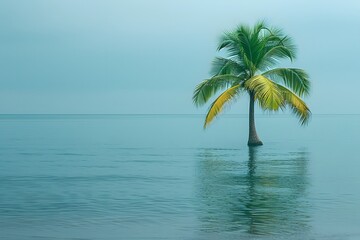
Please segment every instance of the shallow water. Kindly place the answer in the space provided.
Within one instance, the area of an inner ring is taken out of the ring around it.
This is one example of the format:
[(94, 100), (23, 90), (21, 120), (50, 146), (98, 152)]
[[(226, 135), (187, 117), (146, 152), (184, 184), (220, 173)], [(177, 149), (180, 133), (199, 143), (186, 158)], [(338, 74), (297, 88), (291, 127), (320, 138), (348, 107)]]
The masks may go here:
[(247, 118), (241, 115), (223, 115), (207, 131), (202, 130), (203, 116), (195, 115), (0, 115), (0, 239), (211, 239), (360, 239), (360, 159), (359, 155), (360, 115), (314, 115), (308, 127), (300, 127), (295, 118), (284, 115), (257, 116), (258, 132), (265, 145), (255, 148), (247, 148)]

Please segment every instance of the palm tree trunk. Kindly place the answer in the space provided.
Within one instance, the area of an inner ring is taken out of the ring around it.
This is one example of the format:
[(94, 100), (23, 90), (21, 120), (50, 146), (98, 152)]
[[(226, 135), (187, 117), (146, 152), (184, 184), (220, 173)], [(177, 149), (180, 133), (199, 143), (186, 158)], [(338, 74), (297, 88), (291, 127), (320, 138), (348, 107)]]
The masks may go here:
[(250, 96), (249, 115), (249, 133), (248, 146), (256, 146), (263, 145), (257, 134), (255, 126), (255, 122), (254, 109), (255, 97), (253, 92), (249, 92)]

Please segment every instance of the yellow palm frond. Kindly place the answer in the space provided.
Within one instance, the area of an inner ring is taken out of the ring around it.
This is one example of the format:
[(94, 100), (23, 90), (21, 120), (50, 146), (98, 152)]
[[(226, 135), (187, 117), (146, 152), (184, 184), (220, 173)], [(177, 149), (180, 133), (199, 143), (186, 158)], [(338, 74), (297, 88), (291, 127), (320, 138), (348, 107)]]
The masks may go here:
[(267, 78), (262, 75), (258, 75), (253, 77), (246, 81), (245, 86), (247, 89), (255, 94), (255, 99), (259, 101), (260, 106), (265, 110), (277, 110), (281, 107), (284, 100), (282, 95), (276, 83)]
[(278, 86), (284, 98), (284, 104), (290, 106), (294, 114), (299, 117), (300, 123), (303, 125), (307, 123), (310, 117), (311, 113), (310, 109), (308, 107), (304, 101), (298, 96), (290, 90), (283, 86), (279, 85)]
[(206, 128), (213, 119), (222, 111), (225, 104), (230, 102), (230, 100), (234, 99), (234, 97), (238, 94), (240, 89), (241, 89), (241, 85), (237, 85), (228, 89), (221, 94), (211, 105), (207, 114), (204, 125), (204, 128)]

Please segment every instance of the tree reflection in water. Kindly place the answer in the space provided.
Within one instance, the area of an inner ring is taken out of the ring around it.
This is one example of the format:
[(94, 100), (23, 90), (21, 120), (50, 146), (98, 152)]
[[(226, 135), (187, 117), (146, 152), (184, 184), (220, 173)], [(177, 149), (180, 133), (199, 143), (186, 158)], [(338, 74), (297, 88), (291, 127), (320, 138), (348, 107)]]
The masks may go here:
[(309, 206), (306, 200), (308, 177), (307, 171), (308, 155), (306, 151), (283, 152), (260, 147), (248, 148), (248, 155), (240, 150), (230, 149), (203, 149), (198, 155), (197, 173), (198, 177), (197, 190), (199, 202), (199, 217), (201, 224), (201, 232), (241, 232), (253, 235), (303, 234), (309, 230)]

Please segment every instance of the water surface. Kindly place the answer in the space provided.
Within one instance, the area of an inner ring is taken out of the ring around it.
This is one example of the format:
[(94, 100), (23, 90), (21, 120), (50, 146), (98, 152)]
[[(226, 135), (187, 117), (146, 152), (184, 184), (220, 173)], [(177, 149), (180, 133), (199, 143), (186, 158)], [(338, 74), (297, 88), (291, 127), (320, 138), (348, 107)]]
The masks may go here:
[(0, 115), (0, 239), (211, 239), (360, 239), (360, 160), (358, 152), (358, 139), (360, 135), (360, 115), (315, 115), (307, 128), (300, 127), (294, 118), (284, 115), (257, 116), (258, 133), (266, 145), (255, 148), (247, 148), (247, 118), (241, 115), (230, 115), (221, 117), (206, 131), (202, 130), (203, 116), (197, 115)]

